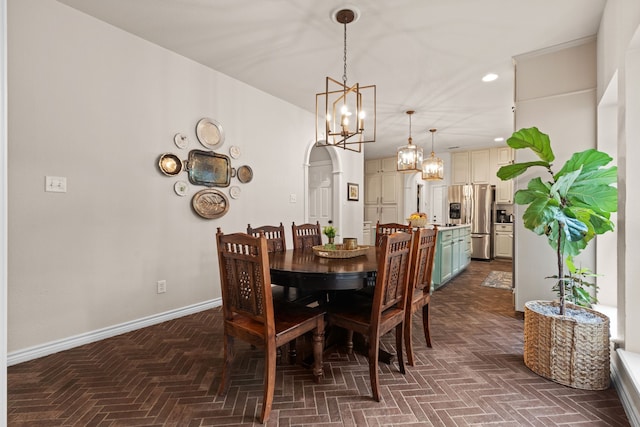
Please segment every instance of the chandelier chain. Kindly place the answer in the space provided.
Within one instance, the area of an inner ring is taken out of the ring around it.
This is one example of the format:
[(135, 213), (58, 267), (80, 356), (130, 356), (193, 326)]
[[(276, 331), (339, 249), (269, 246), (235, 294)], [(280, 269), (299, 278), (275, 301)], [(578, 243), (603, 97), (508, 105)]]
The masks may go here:
[(347, 22), (344, 22), (344, 50), (343, 61), (344, 65), (343, 72), (343, 77), (342, 75), (344, 85), (346, 86), (347, 82)]

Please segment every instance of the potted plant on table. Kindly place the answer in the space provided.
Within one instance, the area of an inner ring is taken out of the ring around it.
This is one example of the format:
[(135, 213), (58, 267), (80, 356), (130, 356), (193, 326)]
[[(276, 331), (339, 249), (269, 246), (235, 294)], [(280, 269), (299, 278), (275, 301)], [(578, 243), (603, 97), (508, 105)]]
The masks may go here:
[(532, 127), (518, 130), (506, 142), (513, 149), (531, 149), (541, 160), (507, 165), (500, 168), (496, 175), (502, 180), (513, 179), (533, 167), (542, 167), (548, 174), (548, 180), (537, 177), (531, 179), (526, 188), (515, 192), (514, 203), (527, 206), (522, 218), (524, 227), (546, 238), (556, 255), (557, 274), (549, 277), (554, 279), (554, 288), (559, 296), (558, 302), (530, 301), (525, 304), (524, 339), (524, 361), (526, 366), (541, 376), (571, 387), (595, 390), (608, 388), (609, 384), (609, 318), (587, 307), (596, 300), (593, 292), (596, 286), (586, 281), (587, 277), (593, 276), (589, 270), (576, 268), (573, 258), (581, 252), (595, 236), (613, 230), (614, 225), (610, 218), (617, 209), (617, 167), (604, 167), (613, 159), (608, 155), (593, 148), (574, 154), (557, 173), (551, 169), (555, 157), (551, 148), (549, 136)]
[(328, 239), (328, 244), (324, 246), (327, 247), (327, 245), (332, 245), (334, 250), (335, 249), (334, 240), (337, 231), (335, 227), (334, 227), (330, 225), (328, 226), (323, 227), (322, 232), (326, 235)]

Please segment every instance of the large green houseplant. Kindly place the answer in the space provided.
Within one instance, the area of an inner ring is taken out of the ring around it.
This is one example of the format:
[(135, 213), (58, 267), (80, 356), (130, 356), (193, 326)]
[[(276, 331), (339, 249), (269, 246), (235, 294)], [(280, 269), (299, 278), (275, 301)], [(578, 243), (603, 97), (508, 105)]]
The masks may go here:
[[(557, 274), (553, 276), (555, 289), (559, 296), (559, 303), (550, 305), (557, 311), (543, 319), (529, 309), (529, 304), (525, 304), (525, 364), (535, 372), (560, 383), (580, 388), (600, 389), (609, 385), (608, 318), (588, 309), (568, 304), (566, 299), (586, 307), (595, 298), (586, 277), (591, 276), (589, 269), (576, 269), (573, 260), (597, 235), (613, 230), (614, 224), (611, 220), (611, 213), (617, 211), (617, 166), (605, 167), (612, 159), (609, 155), (594, 149), (574, 153), (558, 172), (553, 170), (554, 154), (551, 147), (549, 136), (534, 127), (518, 130), (507, 140), (507, 144), (515, 150), (530, 149), (540, 160), (507, 165), (500, 168), (496, 175), (502, 180), (509, 180), (519, 176), (531, 168), (543, 168), (546, 178), (534, 177), (528, 183), (527, 188), (515, 192), (514, 203), (527, 206), (522, 218), (524, 227), (546, 238), (556, 255)], [(606, 320), (583, 326), (581, 320), (568, 319), (567, 306), (571, 308), (571, 313), (587, 312)], [(589, 377), (589, 371), (600, 371), (602, 379), (594, 381), (580, 377)], [(571, 353), (576, 346), (576, 351), (591, 354), (595, 360), (584, 362), (584, 355)], [(579, 342), (585, 335), (587, 339), (589, 348), (581, 349)], [(578, 370), (567, 373), (566, 364)], [(583, 328), (599, 328), (600, 333), (593, 330), (577, 330)], [(569, 332), (552, 328), (569, 328)], [(575, 366), (579, 359), (584, 366)], [(567, 357), (559, 362), (553, 359)]]

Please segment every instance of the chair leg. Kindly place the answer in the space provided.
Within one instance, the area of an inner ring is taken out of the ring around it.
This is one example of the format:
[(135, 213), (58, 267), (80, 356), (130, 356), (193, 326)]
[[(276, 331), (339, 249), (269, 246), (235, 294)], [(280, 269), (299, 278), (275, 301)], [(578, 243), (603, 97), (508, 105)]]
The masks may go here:
[(379, 346), (379, 337), (370, 337), (369, 342), (369, 353), (368, 357), (369, 361), (369, 370), (373, 399), (378, 402), (380, 402), (379, 379), (378, 368)]
[(405, 370), (403, 352), (402, 350), (403, 340), (404, 325), (402, 323), (396, 326), (396, 349), (399, 367), (399, 371), (403, 374), (405, 374)]
[(260, 421), (264, 424), (268, 419), (271, 411), (274, 394), (275, 384), (276, 362), (276, 351), (275, 342), (273, 342), (268, 344), (265, 350), (265, 367), (264, 390), (263, 403)]
[(414, 366), (414, 358), (412, 342), (412, 325), (413, 313), (411, 307), (407, 307), (407, 315), (405, 316), (404, 327), (404, 336), (405, 346), (407, 357), (407, 361), (410, 366)]
[(230, 377), (233, 360), (235, 355), (234, 350), (234, 337), (229, 335), (225, 334), (223, 339), (224, 353), (224, 360), (222, 370), (222, 377), (221, 382), (219, 386), (218, 393), (219, 396), (223, 396), (226, 395), (230, 382)]
[(317, 326), (313, 333), (313, 345), (314, 363), (313, 368), (314, 382), (319, 383), (323, 375), (323, 365), (324, 337), (324, 319), (320, 319), (317, 323)]
[(347, 350), (347, 354), (351, 355), (352, 353), (353, 355), (353, 350), (354, 346), (353, 341), (354, 331), (352, 330), (347, 330), (347, 340), (346, 344)]
[(429, 304), (425, 304), (422, 309), (422, 314), (423, 326), (427, 347), (431, 348), (432, 346), (430, 337), (429, 308)]

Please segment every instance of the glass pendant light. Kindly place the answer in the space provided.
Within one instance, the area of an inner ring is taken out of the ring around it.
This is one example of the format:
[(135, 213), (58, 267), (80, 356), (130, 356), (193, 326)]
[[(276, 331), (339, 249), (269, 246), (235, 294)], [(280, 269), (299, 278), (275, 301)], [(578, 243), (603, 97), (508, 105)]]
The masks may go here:
[(432, 181), (443, 180), (444, 176), (444, 172), (443, 161), (439, 158), (435, 156), (434, 149), (434, 135), (437, 129), (430, 129), (432, 140), (432, 144), (431, 153), (429, 157), (423, 161), (422, 166), (422, 180)]
[(408, 144), (405, 146), (399, 147), (397, 151), (397, 171), (402, 172), (420, 172), (423, 161), (423, 149), (413, 144), (411, 134), (411, 118), (415, 111), (410, 110), (405, 113), (409, 116), (409, 133)]

